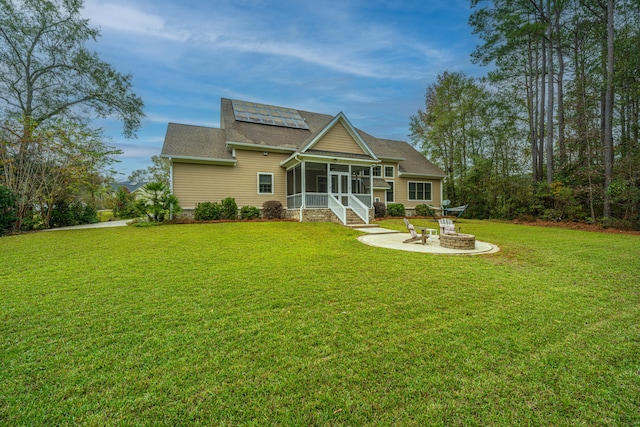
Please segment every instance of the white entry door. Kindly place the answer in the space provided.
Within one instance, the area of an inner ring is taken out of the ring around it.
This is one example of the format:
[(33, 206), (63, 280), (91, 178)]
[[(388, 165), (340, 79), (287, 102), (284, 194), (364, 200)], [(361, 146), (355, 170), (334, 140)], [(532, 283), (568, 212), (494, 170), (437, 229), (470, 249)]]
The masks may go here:
[(331, 192), (332, 196), (336, 198), (343, 206), (348, 206), (349, 182), (349, 172), (331, 172)]

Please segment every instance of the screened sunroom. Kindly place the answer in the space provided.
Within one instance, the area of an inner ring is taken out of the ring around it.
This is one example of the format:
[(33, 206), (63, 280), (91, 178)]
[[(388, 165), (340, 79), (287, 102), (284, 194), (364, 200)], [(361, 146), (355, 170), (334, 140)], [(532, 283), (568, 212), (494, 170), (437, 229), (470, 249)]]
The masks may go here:
[(353, 210), (365, 223), (369, 223), (369, 211), (373, 206), (373, 180), (371, 172), (372, 164), (355, 164), (323, 162), (303, 161), (287, 170), (287, 209), (317, 209), (330, 208), (342, 222), (346, 223), (347, 208)]

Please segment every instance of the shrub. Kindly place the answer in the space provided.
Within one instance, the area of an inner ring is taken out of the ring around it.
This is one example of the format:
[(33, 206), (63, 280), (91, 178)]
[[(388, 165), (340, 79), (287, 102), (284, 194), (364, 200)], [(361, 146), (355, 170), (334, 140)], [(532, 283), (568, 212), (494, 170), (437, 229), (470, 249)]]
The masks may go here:
[(385, 203), (381, 202), (374, 202), (374, 217), (377, 218), (382, 218), (386, 216), (386, 207)]
[(251, 206), (243, 206), (240, 211), (240, 212), (241, 219), (255, 219), (260, 217), (260, 211), (257, 207)]
[(133, 218), (136, 216), (135, 203), (135, 195), (129, 192), (127, 188), (120, 186), (116, 192), (113, 199), (113, 216), (117, 218)]
[(234, 198), (228, 197), (221, 201), (221, 211), (222, 219), (233, 220), (237, 219), (237, 215), (238, 207), (236, 203)]
[(16, 215), (16, 198), (12, 191), (8, 188), (0, 185), (0, 236), (13, 227), (14, 224), (18, 219)]
[(222, 207), (218, 203), (214, 202), (205, 202), (201, 203), (198, 203), (194, 211), (194, 219), (200, 221), (206, 221), (217, 220), (221, 219), (222, 215)]
[(51, 227), (62, 227), (94, 223), (98, 222), (97, 212), (96, 208), (92, 205), (77, 201), (70, 203), (63, 201), (58, 201), (54, 206), (51, 215), (49, 223)]
[(172, 194), (168, 186), (162, 182), (152, 182), (147, 184), (141, 189), (141, 193), (139, 199), (136, 203), (136, 208), (140, 214), (146, 215), (151, 222), (162, 222), (172, 214), (179, 214), (182, 210), (179, 205), (177, 198)]
[(421, 216), (432, 216), (435, 214), (432, 208), (425, 204), (421, 204), (416, 206), (415, 211), (416, 211), (416, 215)]
[(401, 216), (405, 216), (405, 208), (403, 204), (397, 203), (392, 203), (394, 204), (389, 204), (387, 207), (387, 212), (389, 216), (397, 217)]
[(263, 214), (264, 218), (269, 219), (278, 219), (282, 217), (282, 213), (283, 209), (282, 205), (280, 201), (270, 200), (272, 201), (267, 201), (263, 203)]

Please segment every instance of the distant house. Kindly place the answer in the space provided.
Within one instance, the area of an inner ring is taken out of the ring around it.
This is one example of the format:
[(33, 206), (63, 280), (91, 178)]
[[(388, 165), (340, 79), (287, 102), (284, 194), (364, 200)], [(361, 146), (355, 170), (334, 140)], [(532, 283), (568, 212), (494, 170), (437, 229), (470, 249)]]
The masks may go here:
[(126, 189), (131, 193), (134, 193), (139, 190), (145, 185), (147, 184), (147, 182), (127, 181), (119, 181), (121, 182), (112, 183), (111, 186), (114, 192), (118, 191), (119, 187), (123, 187)]
[(200, 202), (221, 200), (227, 197), (234, 197), (239, 207), (247, 205), (261, 207), (265, 201), (279, 200), (287, 210), (287, 216), (304, 221), (330, 221), (347, 223), (349, 217), (368, 224), (373, 217), (373, 202), (378, 201), (386, 203), (402, 203), (409, 212), (421, 203), (441, 205), (442, 195), (442, 181), (446, 174), (406, 142), (377, 138), (353, 126), (342, 112), (334, 116), (269, 105), (222, 98), (221, 103), (221, 126), (216, 128), (169, 123), (161, 155), (171, 161), (171, 186), (183, 209), (193, 209)]

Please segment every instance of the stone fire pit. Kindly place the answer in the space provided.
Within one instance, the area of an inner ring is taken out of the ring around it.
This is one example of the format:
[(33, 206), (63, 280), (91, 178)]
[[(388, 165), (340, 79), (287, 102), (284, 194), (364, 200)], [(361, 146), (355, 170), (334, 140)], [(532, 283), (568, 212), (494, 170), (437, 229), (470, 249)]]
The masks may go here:
[(467, 234), (441, 234), (439, 239), (441, 247), (452, 249), (456, 249), (467, 250), (475, 249), (475, 235)]

